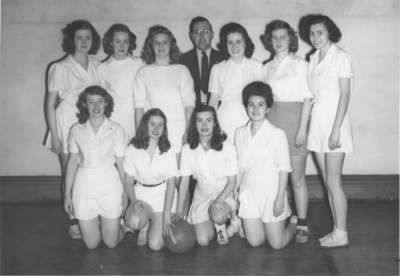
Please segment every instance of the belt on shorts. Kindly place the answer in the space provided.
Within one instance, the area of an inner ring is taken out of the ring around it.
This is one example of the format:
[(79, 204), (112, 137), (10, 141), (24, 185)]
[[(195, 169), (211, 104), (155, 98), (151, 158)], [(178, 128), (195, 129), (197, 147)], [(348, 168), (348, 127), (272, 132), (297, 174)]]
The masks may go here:
[(159, 186), (165, 183), (167, 181), (163, 181), (159, 183), (153, 184), (145, 184), (137, 181), (136, 184), (140, 185), (144, 187), (150, 187), (150, 188)]

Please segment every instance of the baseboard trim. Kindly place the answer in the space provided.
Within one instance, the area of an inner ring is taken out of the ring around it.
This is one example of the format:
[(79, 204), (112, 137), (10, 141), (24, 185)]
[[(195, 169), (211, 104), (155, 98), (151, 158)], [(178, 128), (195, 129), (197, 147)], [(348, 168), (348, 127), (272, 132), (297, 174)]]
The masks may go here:
[[(60, 201), (61, 197), (60, 176), (0, 176), (0, 203), (17, 203), (40, 202), (45, 202)], [(397, 199), (399, 196), (399, 175), (344, 175), (342, 179), (346, 195), (350, 199)], [(324, 189), (322, 183), (318, 175), (310, 175), (306, 177), (309, 191), (309, 199), (316, 200), (324, 198)]]

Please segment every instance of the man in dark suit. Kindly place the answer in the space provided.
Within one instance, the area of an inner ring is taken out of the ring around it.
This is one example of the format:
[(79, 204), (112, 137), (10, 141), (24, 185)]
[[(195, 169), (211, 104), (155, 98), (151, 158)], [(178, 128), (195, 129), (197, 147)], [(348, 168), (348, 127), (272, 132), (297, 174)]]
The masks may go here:
[(208, 92), (208, 83), (211, 69), (213, 65), (222, 61), (222, 56), (220, 52), (211, 47), (211, 42), (214, 36), (214, 32), (210, 23), (205, 17), (196, 17), (191, 20), (189, 31), (189, 35), (194, 47), (194, 48), (182, 55), (180, 63), (188, 67), (194, 81), (196, 97), (196, 105), (202, 104), (208, 104), (211, 95)]

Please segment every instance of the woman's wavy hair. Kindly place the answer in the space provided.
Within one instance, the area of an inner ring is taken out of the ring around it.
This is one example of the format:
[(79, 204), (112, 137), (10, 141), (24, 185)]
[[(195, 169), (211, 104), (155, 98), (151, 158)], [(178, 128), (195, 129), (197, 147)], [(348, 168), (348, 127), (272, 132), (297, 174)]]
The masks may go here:
[(113, 55), (113, 48), (112, 43), (114, 36), (115, 32), (122, 32), (127, 33), (129, 37), (129, 41), (128, 54), (132, 56), (132, 52), (137, 48), (136, 41), (137, 37), (136, 36), (129, 28), (129, 27), (123, 24), (117, 23), (118, 24), (113, 24), (106, 32), (104, 35), (103, 40), (103, 49), (105, 53), (109, 56)]
[(90, 86), (84, 89), (84, 91), (79, 94), (78, 100), (76, 105), (78, 109), (79, 112), (77, 114), (78, 120), (80, 124), (82, 124), (86, 122), (89, 118), (89, 114), (87, 106), (87, 96), (90, 95), (98, 95), (104, 98), (106, 104), (104, 114), (108, 119), (110, 117), (114, 107), (114, 102), (112, 97), (103, 87), (96, 85), (93, 86)]
[(211, 106), (201, 104), (195, 107), (190, 119), (190, 125), (189, 123), (187, 142), (192, 150), (193, 149), (197, 148), (200, 142), (200, 138), (199, 133), (196, 126), (197, 114), (204, 112), (211, 112), (215, 123), (211, 138), (210, 144), (210, 148), (218, 151), (222, 150), (223, 146), (223, 142), (227, 139), (227, 135), (223, 132), (218, 121), (217, 116), (215, 109)]
[(172, 33), (169, 29), (160, 25), (156, 25), (149, 28), (148, 34), (145, 40), (141, 54), (141, 57), (146, 64), (150, 64), (154, 63), (155, 59), (155, 55), (153, 47), (153, 41), (154, 37), (158, 34), (164, 34), (168, 36), (170, 41), (170, 64), (175, 64), (179, 63), (179, 58), (180, 60), (181, 53), (177, 45), (176, 39)]
[(311, 45), (312, 45), (309, 37), (309, 34), (311, 26), (320, 23), (324, 24), (328, 32), (329, 36), (329, 40), (334, 43), (335, 43), (339, 42), (342, 36), (342, 34), (339, 28), (334, 22), (334, 21), (327, 16), (325, 15), (318, 14), (310, 16), (310, 20), (308, 26), (307, 35), (308, 33), (307, 42)]
[(74, 54), (75, 50), (74, 37), (77, 30), (90, 30), (92, 34), (92, 44), (90, 49), (88, 53), (94, 55), (96, 54), (100, 46), (100, 37), (98, 33), (91, 23), (86, 20), (77, 20), (68, 24), (61, 30), (63, 35), (62, 48), (65, 53), (70, 54)]
[(250, 96), (257, 96), (261, 97), (265, 99), (266, 105), (269, 108), (271, 108), (273, 104), (273, 95), (271, 87), (267, 84), (263, 82), (259, 81), (255, 81), (250, 83), (245, 86), (242, 92), (242, 99), (244, 107), (247, 108)]
[(268, 60), (264, 61), (263, 64), (265, 64), (274, 58), (274, 57), (276, 53), (274, 47), (273, 49), (272, 36), (272, 32), (278, 30), (282, 29), (286, 29), (288, 33), (289, 37), (289, 52), (292, 53), (296, 53), (298, 49), (298, 37), (296, 33), (292, 27), (286, 22), (281, 20), (275, 20), (267, 24), (263, 35), (260, 36), (260, 39), (264, 46), (266, 50), (270, 52), (271, 54)]
[(222, 53), (224, 59), (226, 60), (230, 57), (227, 46), (227, 38), (229, 34), (234, 33), (240, 33), (243, 37), (245, 41), (245, 50), (244, 54), (248, 59), (252, 56), (255, 49), (254, 43), (252, 41), (246, 29), (241, 25), (237, 23), (233, 22), (232, 22), (223, 26), (220, 31), (219, 38), (219, 42), (217, 46)]
[(158, 142), (158, 146), (161, 153), (167, 152), (171, 147), (170, 143), (168, 139), (167, 120), (166, 116), (159, 108), (153, 108), (146, 111), (140, 121), (135, 137), (132, 138), (129, 144), (132, 144), (135, 148), (140, 149), (147, 149), (149, 145), (150, 138), (149, 133), (148, 123), (151, 116), (157, 116), (161, 117), (164, 121), (164, 127), (163, 132)]

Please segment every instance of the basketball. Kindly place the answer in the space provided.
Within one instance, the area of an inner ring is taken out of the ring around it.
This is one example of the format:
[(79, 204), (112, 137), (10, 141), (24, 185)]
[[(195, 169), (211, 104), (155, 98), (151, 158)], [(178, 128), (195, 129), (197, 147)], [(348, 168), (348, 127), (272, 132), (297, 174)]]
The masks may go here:
[(196, 240), (194, 231), (193, 226), (188, 223), (182, 219), (180, 219), (175, 222), (171, 232), (172, 232), (173, 238), (169, 235), (165, 235), (165, 244), (168, 249), (172, 252), (177, 253), (183, 253), (189, 251), (194, 245)]

